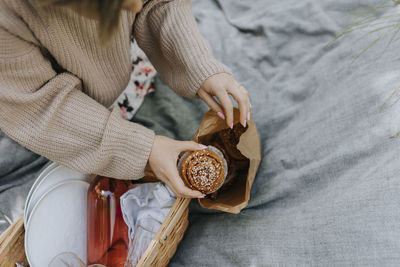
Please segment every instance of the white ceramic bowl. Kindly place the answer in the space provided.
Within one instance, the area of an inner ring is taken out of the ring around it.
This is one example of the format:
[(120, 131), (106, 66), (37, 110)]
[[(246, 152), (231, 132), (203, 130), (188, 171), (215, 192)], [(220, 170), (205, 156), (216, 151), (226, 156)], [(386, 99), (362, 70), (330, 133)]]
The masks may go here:
[(31, 267), (43, 267), (48, 266), (52, 259), (61, 253), (66, 252), (72, 252), (81, 258), (83, 262), (86, 262), (86, 225), (87, 203), (87, 193), (89, 185), (88, 181), (76, 180), (69, 180), (60, 183), (47, 190), (35, 204), (28, 220), (25, 235), (25, 250), (28, 261)]
[(53, 162), (49, 161), (50, 162), (46, 163), (44, 167), (40, 170), (38, 175), (35, 180), (28, 194), (25, 202), (24, 211), (24, 225), (26, 228), (27, 219), (27, 215), (26, 217), (27, 211), (27, 207), (33, 192), (34, 192), (38, 184), (44, 176), (48, 174), (48, 172), (57, 166), (57, 164)]
[(26, 228), (28, 223), (31, 212), (37, 201), (50, 189), (59, 183), (64, 182), (70, 180), (77, 180), (88, 181), (90, 176), (91, 175), (86, 175), (76, 171), (57, 164), (56, 163), (52, 163), (40, 173), (37, 179), (31, 189), (28, 195), (29, 197), (26, 202), (24, 212), (24, 224)]

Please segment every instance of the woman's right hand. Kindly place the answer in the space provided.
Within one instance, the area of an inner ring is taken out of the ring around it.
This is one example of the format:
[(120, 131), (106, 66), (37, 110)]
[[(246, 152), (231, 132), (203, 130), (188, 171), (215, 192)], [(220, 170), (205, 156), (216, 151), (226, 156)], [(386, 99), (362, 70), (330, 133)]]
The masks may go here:
[(157, 177), (159, 179), (170, 187), (177, 197), (194, 198), (203, 198), (205, 195), (198, 191), (193, 190), (186, 186), (183, 181), (178, 172), (177, 165), (178, 156), (183, 151), (192, 151), (206, 148), (206, 146), (197, 143), (193, 141), (178, 141), (165, 136), (155, 135), (155, 138), (149, 158), (149, 164), (152, 170)]

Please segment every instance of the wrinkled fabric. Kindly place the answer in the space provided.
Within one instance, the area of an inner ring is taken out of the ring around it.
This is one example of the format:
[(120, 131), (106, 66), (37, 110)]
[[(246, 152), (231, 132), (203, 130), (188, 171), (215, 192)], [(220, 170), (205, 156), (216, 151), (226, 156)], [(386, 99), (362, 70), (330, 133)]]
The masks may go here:
[(48, 161), (47, 159), (29, 151), (8, 137), (0, 129), (0, 233), (4, 232), (10, 224), (10, 222), (16, 221), (23, 213), (26, 198), (37, 174)]
[[(399, 92), (381, 109), (383, 103), (400, 84), (399, 41), (388, 46), (391, 36), (376, 44), (355, 60), (356, 56), (385, 32), (376, 32), (356, 41), (368, 32), (369, 28), (360, 29), (326, 46), (351, 18), (345, 14), (359, 7), (381, 5), (383, 1), (313, 0), (296, 1), (252, 0), (241, 1), (227, 0), (201, 0), (194, 3), (194, 12), (201, 29), (215, 50), (220, 60), (230, 67), (239, 81), (248, 89), (253, 109), (253, 116), (261, 136), (263, 159), (251, 191), (251, 200), (248, 207), (238, 215), (203, 210), (194, 204), (190, 214), (190, 226), (169, 266), (398, 266), (400, 262), (400, 194), (400, 138), (390, 138), (400, 130), (400, 113)], [(387, 15), (385, 10), (373, 12), (372, 16), (381, 17)]]
[(129, 229), (129, 247), (126, 264), (128, 266), (134, 266), (140, 259), (153, 239), (162, 224), (170, 211), (176, 199), (175, 194), (170, 190), (168, 186), (160, 182), (154, 183), (146, 183), (137, 185), (136, 187), (128, 191), (121, 196), (120, 201), (123, 218)]
[[(147, 183), (141, 184), (123, 194), (120, 199), (120, 203), (123, 216), (125, 222), (129, 228), (129, 239), (132, 240), (134, 236), (134, 232), (138, 221), (147, 218), (153, 219), (154, 225), (159, 227), (166, 217), (176, 199), (174, 193), (163, 183), (158, 182), (156, 183)], [(153, 225), (147, 225), (151, 228), (154, 228)]]

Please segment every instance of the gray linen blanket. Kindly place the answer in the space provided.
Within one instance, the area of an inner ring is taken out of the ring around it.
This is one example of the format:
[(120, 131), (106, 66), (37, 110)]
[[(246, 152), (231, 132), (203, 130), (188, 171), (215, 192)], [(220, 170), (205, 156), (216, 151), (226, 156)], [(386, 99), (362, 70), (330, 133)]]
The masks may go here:
[[(400, 130), (400, 106), (397, 93), (381, 111), (381, 106), (394, 89), (400, 85), (398, 43), (394, 43), (383, 53), (387, 43), (380, 42), (351, 64), (355, 56), (379, 36), (375, 34), (356, 42), (368, 29), (357, 31), (327, 47), (325, 46), (349, 19), (345, 14), (355, 8), (379, 5), (382, 1), (362, 0), (357, 1), (341, 0), (240, 0), (195, 0), (193, 10), (201, 31), (210, 42), (217, 57), (231, 68), (239, 81), (248, 89), (253, 107), (253, 115), (262, 139), (263, 159), (251, 192), (251, 200), (248, 207), (237, 215), (202, 209), (194, 200), (190, 207), (190, 225), (169, 266), (398, 266), (400, 262), (400, 178), (400, 138), (389, 138)], [(158, 79), (155, 94), (147, 97), (133, 120), (153, 129), (160, 134), (183, 140), (191, 138), (207, 108), (200, 100), (184, 99), (176, 95)], [(22, 149), (5, 137), (0, 138), (0, 207), (14, 219), (21, 214), (24, 198), (37, 170), (46, 160)], [(377, 17), (386, 15), (382, 12), (374, 12)]]

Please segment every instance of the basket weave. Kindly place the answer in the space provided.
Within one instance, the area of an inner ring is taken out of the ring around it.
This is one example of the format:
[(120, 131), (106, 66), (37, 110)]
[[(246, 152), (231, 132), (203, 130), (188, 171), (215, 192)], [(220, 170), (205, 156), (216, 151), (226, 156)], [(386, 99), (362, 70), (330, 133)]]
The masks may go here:
[[(184, 198), (177, 198), (167, 216), (147, 249), (136, 266), (140, 267), (149, 266), (166, 266), (174, 254), (188, 226), (188, 215), (190, 199)], [(0, 267), (14, 267), (17, 262), (26, 266), (28, 266), (24, 249), (24, 237), (25, 233), (23, 221), (23, 217), (21, 217), (0, 236)]]

